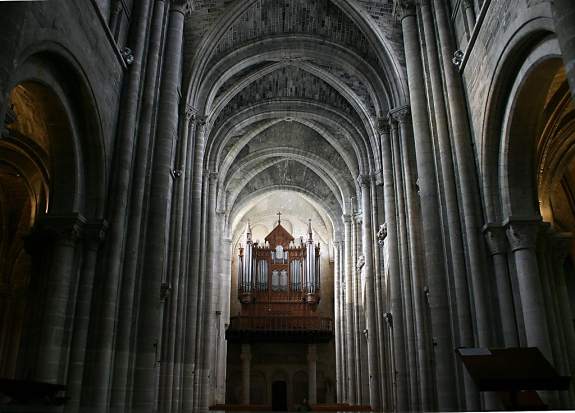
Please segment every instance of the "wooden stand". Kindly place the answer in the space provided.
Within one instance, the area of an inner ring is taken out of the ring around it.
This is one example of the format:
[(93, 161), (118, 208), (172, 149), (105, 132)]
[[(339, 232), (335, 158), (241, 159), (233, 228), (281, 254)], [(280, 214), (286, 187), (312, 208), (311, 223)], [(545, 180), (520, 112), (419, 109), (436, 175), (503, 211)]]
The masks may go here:
[(547, 407), (539, 397), (535, 390), (568, 390), (571, 377), (560, 376), (537, 348), (519, 348), (497, 349), (475, 348), (459, 348), (455, 350), (462, 360), (469, 373), (477, 385), (480, 391), (495, 391), (500, 393), (501, 399), (507, 410), (543, 410)]

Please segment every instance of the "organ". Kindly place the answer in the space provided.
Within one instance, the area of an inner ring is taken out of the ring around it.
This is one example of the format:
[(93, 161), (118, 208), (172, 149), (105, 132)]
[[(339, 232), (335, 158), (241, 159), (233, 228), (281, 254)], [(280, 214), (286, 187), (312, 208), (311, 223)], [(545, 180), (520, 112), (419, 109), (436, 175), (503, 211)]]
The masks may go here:
[[(312, 310), (320, 301), (320, 244), (314, 244), (310, 219), (309, 221), (307, 239), (301, 238), (297, 241), (281, 224), (280, 218), (277, 225), (271, 233), (267, 235), (263, 243), (253, 240), (249, 223), (246, 232), (245, 246), (240, 246), (238, 272), (238, 291), (239, 299), (243, 306), (254, 305), (264, 305), (268, 311), (273, 310), (275, 305), (285, 311), (291, 308), (279, 304), (307, 304)], [(300, 307), (300, 311), (306, 307)]]
[(310, 219), (306, 236), (295, 239), (281, 224), (281, 213), (275, 228), (261, 241), (253, 239), (250, 224), (246, 225), (245, 244), (240, 245), (238, 260), (238, 298), (241, 304), (240, 312), (231, 318), (226, 334), (227, 340), (244, 342), (265, 341), (285, 341), (328, 342), (333, 336), (332, 318), (321, 317), (318, 310), (321, 294), (320, 243), (314, 243)]

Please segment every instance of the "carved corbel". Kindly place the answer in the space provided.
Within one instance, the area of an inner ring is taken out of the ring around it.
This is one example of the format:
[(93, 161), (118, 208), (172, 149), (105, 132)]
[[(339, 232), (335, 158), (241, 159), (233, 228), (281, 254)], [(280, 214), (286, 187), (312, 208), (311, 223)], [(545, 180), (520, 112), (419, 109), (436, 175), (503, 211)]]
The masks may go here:
[(386, 223), (379, 225), (379, 231), (378, 229), (377, 236), (378, 244), (381, 246), (383, 246), (386, 238), (387, 236), (387, 223)]

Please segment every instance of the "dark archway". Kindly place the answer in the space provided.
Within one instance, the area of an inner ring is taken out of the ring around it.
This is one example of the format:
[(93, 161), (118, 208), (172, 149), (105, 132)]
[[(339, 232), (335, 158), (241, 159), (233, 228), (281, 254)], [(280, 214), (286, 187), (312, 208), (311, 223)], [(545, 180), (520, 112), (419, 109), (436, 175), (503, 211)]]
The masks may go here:
[(272, 411), (287, 411), (287, 385), (285, 381), (274, 381), (272, 384)]
[(0, 325), (0, 376), (10, 378), (25, 378), (30, 375), (35, 352), (35, 344), (40, 334), (41, 316), (46, 278), (48, 240), (34, 237), (33, 232), (42, 216), (48, 212), (51, 202), (54, 147), (58, 145), (57, 140), (65, 141), (71, 138), (71, 131), (62, 105), (54, 92), (40, 83), (27, 81), (17, 85), (10, 94), (10, 106), (4, 121), (3, 138), (0, 142), (0, 221), (2, 230), (0, 241), (0, 262), (1, 284), (0, 305), (3, 321)]

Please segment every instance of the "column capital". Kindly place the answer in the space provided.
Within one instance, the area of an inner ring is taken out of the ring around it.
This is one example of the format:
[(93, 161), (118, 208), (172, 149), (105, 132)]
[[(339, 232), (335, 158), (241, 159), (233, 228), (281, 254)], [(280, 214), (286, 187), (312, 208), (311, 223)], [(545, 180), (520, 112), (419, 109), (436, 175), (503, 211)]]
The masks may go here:
[(184, 114), (186, 118), (190, 123), (194, 123), (197, 121), (198, 115), (198, 110), (194, 107), (190, 105), (185, 105), (184, 110)]
[(406, 105), (390, 110), (389, 115), (390, 117), (401, 124), (408, 122), (411, 122), (411, 111), (410, 106)]
[(416, 14), (415, 4), (415, 0), (394, 0), (393, 5), (393, 13), (400, 21), (409, 16), (415, 16)]
[(376, 128), (379, 134), (383, 134), (390, 133), (390, 122), (389, 117), (378, 117), (376, 120)]
[(87, 221), (83, 216), (77, 213), (66, 215), (47, 215), (41, 218), (38, 223), (38, 227), (39, 231), (46, 233), (60, 242), (70, 245), (74, 245), (81, 237)]
[(170, 11), (179, 12), (183, 14), (184, 15), (188, 14), (191, 8), (191, 5), (189, 0), (171, 0), (170, 9)]
[(351, 223), (352, 219), (352, 216), (349, 214), (343, 214), (342, 217), (342, 219), (344, 223), (349, 223), (347, 224)]
[(196, 123), (197, 127), (204, 129), (206, 127), (208, 118), (204, 115), (199, 115), (197, 112), (194, 116), (194, 122)]
[(491, 223), (487, 223), (482, 229), (490, 254), (491, 255), (497, 255), (505, 253), (508, 249), (508, 246), (506, 232), (506, 228), (501, 225)]
[(217, 181), (218, 177), (219, 174), (217, 172), (213, 171), (206, 171), (206, 173), (208, 176), (209, 181), (213, 184), (213, 183)]
[(383, 170), (381, 169), (380, 169), (374, 173), (375, 183), (377, 186), (382, 186), (384, 185)]
[(361, 188), (368, 188), (372, 178), (372, 175), (368, 174), (362, 174), (357, 177), (357, 181)]
[(511, 217), (505, 221), (504, 225), (509, 243), (512, 251), (516, 251), (526, 249), (535, 249), (538, 235), (541, 228), (541, 219), (534, 218), (522, 219), (524, 218), (518, 219)]
[(109, 226), (108, 221), (102, 219), (98, 220), (94, 220), (90, 221), (85, 224), (84, 234), (84, 239), (90, 242), (97, 244), (103, 242), (106, 236)]

